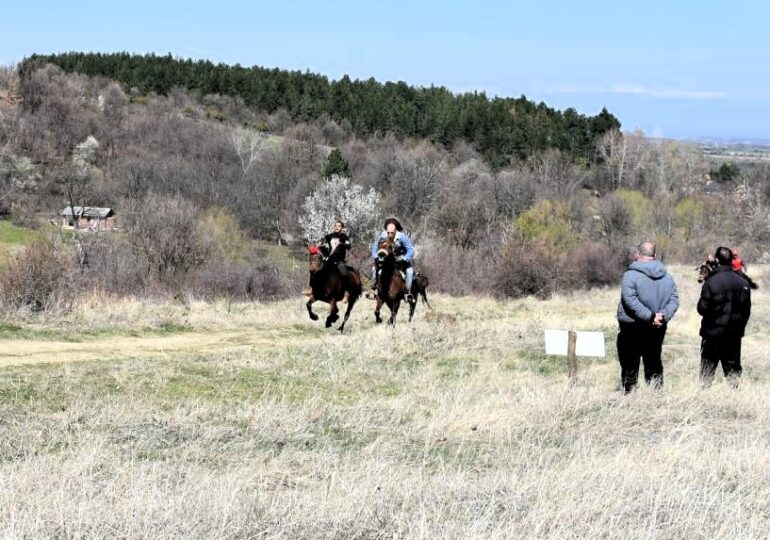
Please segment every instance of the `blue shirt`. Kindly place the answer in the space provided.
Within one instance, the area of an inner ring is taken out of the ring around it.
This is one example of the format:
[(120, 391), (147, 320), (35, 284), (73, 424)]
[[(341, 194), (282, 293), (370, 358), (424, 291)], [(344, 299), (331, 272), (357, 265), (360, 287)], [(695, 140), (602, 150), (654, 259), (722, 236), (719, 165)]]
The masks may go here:
[[(411, 262), (414, 256), (414, 247), (411, 241), (407, 235), (400, 231), (397, 230), (394, 243), (394, 252), (398, 251), (399, 247), (403, 248), (405, 252), (402, 257), (406, 262)], [(383, 230), (375, 240), (372, 246), (371, 255), (373, 259), (377, 258), (377, 252), (379, 248), (379, 243), (387, 238), (387, 231)]]

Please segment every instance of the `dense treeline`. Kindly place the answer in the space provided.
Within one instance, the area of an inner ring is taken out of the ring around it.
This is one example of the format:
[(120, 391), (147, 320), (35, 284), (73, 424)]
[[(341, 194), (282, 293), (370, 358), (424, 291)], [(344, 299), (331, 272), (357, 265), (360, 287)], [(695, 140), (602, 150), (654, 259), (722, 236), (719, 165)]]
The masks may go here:
[(506, 165), (514, 159), (523, 159), (551, 148), (564, 152), (574, 159), (586, 162), (594, 157), (594, 140), (608, 131), (621, 128), (619, 121), (605, 109), (593, 117), (583, 115), (571, 108), (562, 112), (524, 98), (489, 98), (483, 93), (454, 94), (443, 87), (416, 88), (403, 82), (381, 83), (372, 78), (365, 80), (351, 80), (347, 75), (337, 81), (330, 81), (324, 76), (307, 72), (216, 64), (202, 60), (178, 59), (171, 56), (86, 53), (71, 52), (54, 55), (34, 55), (22, 62), (22, 75), (48, 63), (57, 65), (68, 72), (105, 76), (143, 94), (152, 93), (166, 95), (175, 87), (198, 92), (202, 95), (217, 94), (239, 97), (251, 108), (269, 113), (282, 109), (288, 111), (294, 122), (314, 120), (326, 115), (340, 124), (347, 123), (358, 136), (392, 133), (399, 137), (423, 138), (450, 147), (459, 140), (468, 141), (494, 168)]

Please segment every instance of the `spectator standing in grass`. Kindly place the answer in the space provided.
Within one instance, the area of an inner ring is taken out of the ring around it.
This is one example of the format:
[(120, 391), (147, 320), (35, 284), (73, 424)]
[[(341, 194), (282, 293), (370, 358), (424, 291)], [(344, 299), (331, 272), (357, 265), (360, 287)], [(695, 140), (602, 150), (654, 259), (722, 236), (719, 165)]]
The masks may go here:
[(733, 252), (728, 247), (719, 247), (714, 255), (718, 265), (705, 280), (697, 306), (697, 311), (702, 317), (700, 331), (701, 341), (701, 364), (700, 377), (702, 385), (709, 386), (713, 380), (717, 365), (721, 362), (725, 377), (736, 386), (742, 373), (741, 358), (741, 343), (751, 312), (750, 284), (744, 274), (735, 271), (735, 260)]
[(622, 277), (621, 296), (617, 311), (619, 330), (617, 341), (618, 358), (621, 368), (621, 385), (626, 394), (637, 386), (640, 359), (643, 362), (645, 381), (658, 389), (663, 383), (662, 346), (667, 328), (667, 324), (674, 316), (679, 306), (678, 292), (674, 281), (664, 265), (656, 259), (656, 248), (653, 242), (645, 241), (638, 246), (635, 259)]

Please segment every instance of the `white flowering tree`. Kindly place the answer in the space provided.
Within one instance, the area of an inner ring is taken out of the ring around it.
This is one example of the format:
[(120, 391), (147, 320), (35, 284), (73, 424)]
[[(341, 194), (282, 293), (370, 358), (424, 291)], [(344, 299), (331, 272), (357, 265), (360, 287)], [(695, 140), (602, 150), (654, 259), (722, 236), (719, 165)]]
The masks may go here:
[(303, 213), (299, 219), (299, 223), (305, 239), (309, 242), (315, 242), (331, 231), (335, 222), (339, 220), (343, 221), (350, 236), (360, 238), (374, 232), (379, 222), (380, 195), (371, 187), (367, 192), (362, 186), (352, 183), (349, 178), (336, 175), (332, 175), (330, 179), (321, 184), (312, 195), (306, 197), (303, 206)]

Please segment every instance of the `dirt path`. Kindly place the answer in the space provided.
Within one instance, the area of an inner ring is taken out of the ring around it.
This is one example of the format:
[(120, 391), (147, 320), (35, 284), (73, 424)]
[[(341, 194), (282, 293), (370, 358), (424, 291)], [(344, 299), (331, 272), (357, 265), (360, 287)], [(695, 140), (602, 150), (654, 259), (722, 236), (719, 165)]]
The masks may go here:
[(101, 360), (113, 360), (152, 356), (169, 358), (186, 354), (218, 351), (223, 353), (247, 350), (255, 347), (285, 341), (303, 339), (294, 333), (279, 330), (257, 331), (250, 329), (237, 330), (227, 329), (202, 332), (188, 332), (162, 336), (131, 337), (127, 336), (111, 336), (79, 342), (63, 341), (49, 341), (29, 339), (0, 340), (0, 367), (27, 364)]

